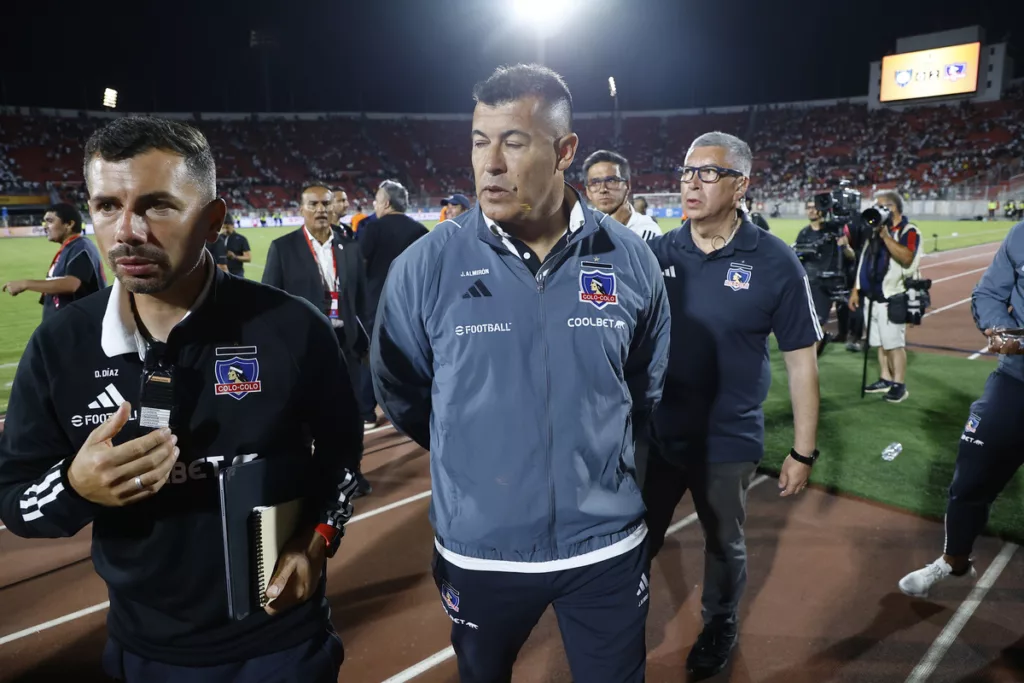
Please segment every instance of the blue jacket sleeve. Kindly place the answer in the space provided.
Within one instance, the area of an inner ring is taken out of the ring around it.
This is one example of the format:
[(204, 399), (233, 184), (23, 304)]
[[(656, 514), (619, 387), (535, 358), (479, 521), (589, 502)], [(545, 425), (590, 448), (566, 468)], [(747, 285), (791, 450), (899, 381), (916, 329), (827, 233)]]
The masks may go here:
[(668, 360), (671, 324), (670, 310), (662, 273), (655, 258), (650, 254), (642, 254), (644, 258), (649, 259), (651, 293), (648, 305), (638, 318), (625, 369), (625, 378), (631, 394), (633, 404), (634, 434), (641, 435), (646, 429), (647, 421), (661, 400)]
[(1014, 328), (1018, 325), (1009, 312), (1010, 298), (1017, 279), (1017, 264), (1010, 255), (1010, 242), (1024, 240), (1021, 223), (1011, 229), (997, 251), (993, 260), (972, 292), (972, 313), (977, 327), (981, 330), (1000, 327)]
[(407, 435), (422, 447), (429, 450), (433, 356), (425, 326), (422, 305), (423, 291), (427, 285), (422, 250), (412, 247), (404, 252), (391, 266), (379, 301), (371, 349), (371, 373), (376, 397), (386, 415), (399, 431)]

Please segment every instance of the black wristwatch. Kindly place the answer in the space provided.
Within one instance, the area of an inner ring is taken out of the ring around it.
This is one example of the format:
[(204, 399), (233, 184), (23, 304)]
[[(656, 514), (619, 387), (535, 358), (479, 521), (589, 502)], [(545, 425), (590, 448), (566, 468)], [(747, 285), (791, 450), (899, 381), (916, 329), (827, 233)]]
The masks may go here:
[(789, 456), (796, 461), (809, 466), (813, 466), (818, 458), (819, 456), (819, 450), (815, 449), (810, 457), (798, 454), (795, 449), (791, 449)]

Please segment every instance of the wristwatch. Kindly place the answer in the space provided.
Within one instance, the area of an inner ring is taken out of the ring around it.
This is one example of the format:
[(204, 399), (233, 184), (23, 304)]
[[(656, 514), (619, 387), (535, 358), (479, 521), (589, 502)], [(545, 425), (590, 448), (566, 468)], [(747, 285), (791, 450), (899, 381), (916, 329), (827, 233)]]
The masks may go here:
[(795, 449), (791, 449), (789, 456), (796, 461), (809, 466), (813, 466), (819, 456), (819, 450), (815, 449), (810, 457), (799, 454)]

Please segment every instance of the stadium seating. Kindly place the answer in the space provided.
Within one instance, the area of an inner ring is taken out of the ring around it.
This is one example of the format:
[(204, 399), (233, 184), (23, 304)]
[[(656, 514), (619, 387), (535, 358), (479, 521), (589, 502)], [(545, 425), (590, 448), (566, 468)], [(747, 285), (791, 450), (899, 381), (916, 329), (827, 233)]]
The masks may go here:
[[(770, 106), (741, 112), (692, 115), (623, 117), (617, 142), (611, 117), (581, 118), (576, 123), (582, 142), (572, 180), (579, 185), (583, 157), (600, 147), (613, 148), (625, 154), (632, 164), (634, 192), (677, 192), (677, 170), (693, 137), (710, 130), (724, 130), (749, 140), (756, 156), (752, 194), (763, 200), (792, 200), (827, 187), (843, 176), (861, 188), (895, 186), (912, 198), (970, 198), (971, 188), (1001, 183), (1024, 170), (1024, 88), (1016, 86), (1001, 102), (869, 111), (863, 104), (804, 107)], [(472, 194), (473, 180), (469, 162), (468, 123), (463, 120), (388, 119), (338, 116), (313, 120), (201, 119), (194, 122), (210, 139), (218, 166), (219, 190), (234, 210), (255, 213), (293, 209), (301, 183), (313, 177), (345, 188), (351, 200), (368, 205), (381, 178), (396, 177), (406, 184), (421, 209), (452, 191)], [(66, 118), (37, 115), (0, 115), (0, 194), (44, 192), (81, 204), (86, 198), (82, 181), (82, 147), (89, 133), (103, 121), (90, 117)]]

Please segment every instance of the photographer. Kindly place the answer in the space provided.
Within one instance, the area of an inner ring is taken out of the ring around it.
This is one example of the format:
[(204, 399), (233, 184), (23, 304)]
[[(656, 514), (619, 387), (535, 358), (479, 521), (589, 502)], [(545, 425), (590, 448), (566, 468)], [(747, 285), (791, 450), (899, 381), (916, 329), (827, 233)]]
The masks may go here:
[(896, 191), (882, 191), (876, 197), (876, 210), (881, 219), (861, 253), (856, 281), (849, 300), (850, 310), (856, 310), (863, 303), (870, 308), (864, 315), (869, 328), (869, 345), (879, 347), (880, 380), (864, 388), (868, 393), (885, 393), (884, 400), (898, 404), (910, 395), (905, 386), (906, 358), (906, 321), (893, 321), (890, 316), (889, 301), (907, 291), (906, 280), (915, 277), (919, 268), (921, 239), (918, 229), (902, 214), (903, 200)]
[[(808, 200), (805, 205), (809, 225), (803, 228), (797, 236), (794, 248), (808, 276), (812, 299), (819, 322), (823, 327), (828, 322), (829, 314), (841, 288), (846, 285), (844, 262), (853, 262), (856, 258), (856, 254), (849, 244), (849, 228), (844, 225), (840, 233), (833, 235), (823, 231), (823, 217), (813, 200)], [(845, 316), (840, 305), (840, 339), (845, 337)], [(831, 335), (826, 334), (817, 347), (820, 354)], [(833, 273), (844, 275), (842, 281), (837, 280)]]

